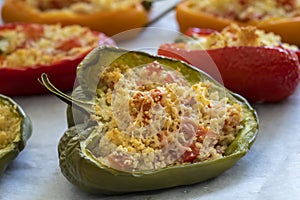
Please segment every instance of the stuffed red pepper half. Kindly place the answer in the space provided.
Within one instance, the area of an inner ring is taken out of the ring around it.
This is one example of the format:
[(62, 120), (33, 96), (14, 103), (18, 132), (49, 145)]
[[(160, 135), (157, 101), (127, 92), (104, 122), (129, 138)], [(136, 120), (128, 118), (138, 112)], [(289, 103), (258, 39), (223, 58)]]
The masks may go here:
[(180, 30), (184, 32), (191, 27), (207, 28), (214, 29), (219, 31), (232, 23), (236, 23), (242, 26), (246, 26), (250, 25), (255, 26), (262, 30), (275, 33), (281, 36), (282, 41), (300, 46), (300, 39), (299, 35), (300, 27), (300, 2), (297, 0), (221, 0), (184, 0), (177, 5), (176, 10), (176, 17)]
[(0, 27), (0, 93), (7, 95), (26, 95), (41, 94), (47, 92), (40, 84), (37, 80), (42, 73), (46, 73), (53, 78), (53, 80), (60, 89), (66, 91), (72, 89), (75, 81), (77, 66), (81, 61), (91, 50), (100, 45), (114, 45), (115, 42), (102, 33), (93, 31), (85, 27), (74, 25), (67, 26), (55, 25), (49, 25), (26, 23), (16, 23), (12, 24), (7, 24)]
[(297, 46), (287, 44), (281, 42), (281, 37), (272, 33), (267, 33), (252, 26), (241, 27), (235, 24), (231, 24), (219, 32), (214, 30), (207, 29), (191, 28), (186, 33), (189, 37), (171, 44), (162, 44), (157, 52), (162, 55), (183, 60), (203, 70), (225, 85), (229, 89), (242, 95), (247, 98), (250, 102), (276, 102), (284, 99), (291, 95), (295, 90), (299, 82), (299, 51)]

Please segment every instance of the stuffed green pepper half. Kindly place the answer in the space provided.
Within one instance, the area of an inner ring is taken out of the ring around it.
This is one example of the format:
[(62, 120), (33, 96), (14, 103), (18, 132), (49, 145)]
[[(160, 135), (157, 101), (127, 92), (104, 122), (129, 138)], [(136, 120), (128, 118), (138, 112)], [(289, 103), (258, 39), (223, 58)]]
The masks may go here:
[(258, 118), (255, 111), (244, 98), (229, 91), (203, 72), (183, 62), (138, 51), (129, 51), (113, 47), (100, 47), (93, 50), (81, 63), (77, 69), (78, 86), (73, 90), (72, 96), (67, 96), (56, 89), (49, 80), (47, 75), (43, 74), (40, 81), (46, 87), (60, 98), (69, 103), (67, 111), (69, 129), (63, 135), (58, 146), (60, 166), (63, 175), (72, 183), (84, 190), (93, 193), (115, 194), (159, 189), (191, 184), (203, 181), (217, 176), (235, 164), (240, 158), (246, 154), (254, 141), (258, 131)]
[(20, 106), (14, 101), (10, 98), (6, 96), (0, 94), (0, 176), (4, 171), (10, 162), (17, 157), (17, 156), (24, 148), (27, 141), (31, 135), (32, 131), (32, 124), (30, 119)]

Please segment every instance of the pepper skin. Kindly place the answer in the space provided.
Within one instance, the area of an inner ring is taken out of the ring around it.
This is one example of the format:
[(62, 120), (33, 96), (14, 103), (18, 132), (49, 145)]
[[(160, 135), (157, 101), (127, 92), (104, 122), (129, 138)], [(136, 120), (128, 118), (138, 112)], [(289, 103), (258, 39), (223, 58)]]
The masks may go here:
[(233, 23), (240, 24), (238, 25), (245, 26), (252, 25), (258, 28), (266, 31), (275, 33), (281, 36), (283, 42), (294, 44), (300, 46), (300, 37), (297, 35), (300, 31), (300, 17), (288, 18), (273, 18), (262, 20), (252, 20), (245, 22), (238, 21), (220, 17), (217, 17), (208, 13), (199, 11), (195, 11), (189, 8), (189, 0), (187, 0), (178, 4), (176, 8), (176, 16), (179, 27), (181, 32), (186, 32), (188, 28), (193, 27), (208, 28), (220, 31), (225, 27)]
[[(82, 53), (76, 57), (64, 58), (57, 62), (43, 65), (28, 66), (10, 67), (0, 67), (0, 93), (10, 96), (23, 95), (28, 95), (43, 94), (48, 92), (45, 88), (40, 85), (37, 80), (42, 73), (46, 73), (54, 77), (53, 82), (63, 91), (72, 90), (75, 81), (76, 75), (76, 67), (82, 60), (92, 49), (92, 47), (90, 50)], [(14, 23), (12, 24), (7, 24), (0, 27), (0, 32), (4, 30), (10, 29), (14, 29), (18, 26), (29, 27), (33, 25), (36, 27), (40, 27), (44, 26), (39, 24), (25, 23)], [(99, 45), (114, 45), (114, 41), (113, 41), (102, 33), (96, 32), (92, 33), (99, 37)]]
[[(67, 113), (69, 129), (65, 132), (60, 141), (58, 147), (60, 166), (63, 175), (72, 183), (82, 189), (91, 193), (117, 194), (124, 193), (159, 189), (191, 184), (196, 183), (218, 176), (237, 162), (240, 158), (246, 154), (256, 137), (258, 129), (258, 118), (256, 113), (247, 102), (244, 98), (227, 90), (222, 86), (199, 70), (183, 62), (158, 56), (154, 56), (141, 52), (129, 52), (125, 50), (110, 47), (99, 47), (89, 54), (82, 62), (79, 66), (77, 70), (79, 86), (74, 90), (73, 98), (77, 100), (70, 104)], [(156, 61), (166, 66), (179, 70), (189, 82), (196, 83), (200, 81), (209, 80), (216, 84), (216, 89), (222, 91), (231, 101), (241, 104), (245, 114), (244, 128), (238, 134), (236, 138), (227, 149), (224, 157), (211, 161), (166, 167), (161, 169), (144, 172), (126, 172), (117, 170), (106, 166), (95, 159), (87, 149), (84, 138), (88, 138), (96, 130), (94, 125), (88, 122), (88, 112), (81, 112), (73, 107), (76, 105), (86, 111), (90, 110), (83, 105), (85, 101), (87, 106), (93, 103), (93, 95), (98, 87), (99, 78), (98, 76), (99, 72), (103, 71), (103, 66), (110, 64), (124, 64), (131, 68), (147, 64)], [(45, 86), (45, 80), (45, 74), (42, 79)], [(61, 97), (60, 94), (54, 91), (55, 94)]]
[(101, 11), (88, 14), (85, 13), (81, 14), (70, 12), (57, 11), (45, 12), (39, 10), (31, 7), (19, 0), (5, 0), (2, 9), (2, 20), (7, 23), (10, 22), (25, 22), (47, 24), (55, 24), (59, 23), (62, 25), (67, 25), (76, 24), (88, 27), (93, 30), (98, 31), (110, 36), (117, 34), (124, 31), (141, 27), (145, 25), (148, 21), (148, 11), (140, 4), (136, 5), (135, 7), (131, 7), (127, 9), (110, 11)]
[[(161, 44), (157, 54), (182, 60), (187, 62), (199, 68), (212, 76), (230, 90), (241, 95), (251, 102), (264, 103), (277, 102), (282, 100), (293, 94), (299, 84), (300, 76), (299, 59), (297, 55), (299, 55), (299, 51), (295, 51), (278, 47), (265, 47), (261, 46), (257, 47), (251, 46), (246, 46), (228, 47), (204, 50), (186, 50), (183, 48), (179, 48), (172, 44)], [(204, 36), (213, 32), (205, 29), (203, 34), (201, 29), (194, 28), (187, 31), (187, 33), (190, 37), (193, 33)]]
[(5, 147), (1, 149), (0, 150), (0, 175), (2, 174), (12, 160), (14, 160), (17, 156), (24, 148), (27, 140), (28, 140), (32, 133), (32, 123), (30, 119), (20, 106), (10, 98), (6, 96), (0, 94), (0, 106), (3, 105), (7, 105), (11, 106), (14, 110), (15, 113), (14, 113), (16, 117), (20, 117), (21, 119), (19, 126), (20, 126), (20, 131), (16, 136), (14, 140)]

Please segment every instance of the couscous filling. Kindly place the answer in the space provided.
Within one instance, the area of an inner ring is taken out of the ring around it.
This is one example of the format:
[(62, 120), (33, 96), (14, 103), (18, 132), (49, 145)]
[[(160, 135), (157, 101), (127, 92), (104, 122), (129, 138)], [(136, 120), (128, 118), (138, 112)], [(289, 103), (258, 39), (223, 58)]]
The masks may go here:
[(20, 124), (21, 120), (15, 112), (15, 108), (8, 104), (2, 103), (0, 101), (0, 149), (3, 149), (15, 139), (17, 134), (20, 133)]
[(260, 30), (253, 26), (239, 26), (235, 24), (231, 24), (220, 31), (222, 32), (214, 32), (206, 36), (198, 36), (195, 34), (192, 39), (184, 43), (177, 43), (176, 46), (184, 48), (188, 50), (207, 49), (214, 49), (227, 47), (242, 46), (257, 46), (282, 47), (295, 50), (299, 50), (297, 46), (284, 43), (281, 41), (281, 37), (271, 32), (267, 33), (262, 30)]
[(190, 0), (188, 5), (192, 10), (206, 12), (219, 17), (227, 18), (239, 21), (260, 20), (269, 18), (284, 17), (284, 18), (288, 17), (292, 17), (299, 16), (300, 12), (299, 11), (298, 0), (221, 0), (223, 1), (217, 0)]
[(36, 0), (23, 0), (24, 2), (37, 9), (46, 12), (44, 11), (49, 11), (49, 12), (57, 10), (66, 11), (70, 11), (78, 13), (89, 13), (98, 11), (115, 10), (120, 10), (132, 7), (140, 2), (140, 0), (63, 0), (65, 1), (57, 0), (46, 0), (42, 1)]
[(75, 25), (62, 27), (61, 25), (39, 25), (32, 24), (24, 26), (19, 25), (14, 29), (5, 29), (0, 32), (0, 67), (17, 67), (41, 65), (50, 65), (60, 61), (63, 59), (73, 59), (82, 54), (98, 46), (99, 39), (99, 35), (93, 33), (87, 28)]
[(213, 82), (207, 81), (191, 84), (176, 70), (171, 70), (157, 62), (153, 62), (148, 65), (134, 68), (123, 67), (108, 67), (101, 75), (101, 92), (98, 92), (97, 103), (95, 107), (96, 114), (92, 116), (93, 120), (98, 121), (99, 126), (97, 144), (89, 147), (94, 156), (102, 163), (113, 168), (124, 171), (140, 171), (157, 169), (172, 165), (191, 163), (212, 160), (222, 157), (229, 146), (243, 126), (244, 115), (242, 106), (237, 103), (233, 103), (226, 97), (221, 97), (217, 91), (213, 89)]

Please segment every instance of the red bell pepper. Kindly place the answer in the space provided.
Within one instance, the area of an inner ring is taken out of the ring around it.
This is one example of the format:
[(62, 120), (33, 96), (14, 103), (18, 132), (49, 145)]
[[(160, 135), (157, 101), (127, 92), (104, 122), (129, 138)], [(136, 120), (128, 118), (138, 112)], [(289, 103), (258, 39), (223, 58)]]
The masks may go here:
[[(251, 102), (276, 102), (285, 99), (293, 93), (299, 83), (300, 76), (299, 65), (299, 51), (292, 50), (281, 47), (249, 46), (239, 46), (202, 50), (186, 50), (184, 43), (180, 45), (174, 43), (172, 44), (162, 44), (159, 49), (158, 54), (182, 60), (208, 73), (214, 78), (225, 85), (229, 89), (245, 97)], [(206, 29), (202, 33), (201, 29), (195, 29), (197, 28), (187, 30), (187, 34), (192, 35), (194, 34), (202, 36), (209, 35), (210, 31)], [(212, 30), (211, 32), (216, 32)]]
[[(38, 79), (42, 73), (46, 73), (51, 76), (54, 84), (58, 86), (61, 90), (66, 91), (73, 89), (74, 84), (76, 77), (76, 70), (77, 66), (81, 61), (91, 50), (99, 45), (115, 45), (114, 41), (109, 38), (104, 34), (99, 32), (91, 31), (92, 34), (98, 37), (98, 41), (91, 45), (87, 50), (83, 51), (75, 56), (68, 56), (64, 57), (59, 60), (54, 60), (51, 62), (44, 64), (37, 64), (33, 66), (20, 66), (14, 67), (2, 66), (2, 60), (12, 52), (3, 53), (1, 45), (0, 54), (0, 93), (11, 96), (20, 95), (30, 95), (48, 93), (48, 92), (38, 81)], [(33, 40), (42, 36), (46, 25), (26, 23), (18, 23), (14, 24), (7, 24), (0, 27), (0, 37), (3, 37), (1, 33), (6, 30), (14, 30), (18, 27), (22, 29), (25, 33), (27, 41), (25, 43), (29, 43)], [(71, 40), (72, 32), (68, 40), (57, 44), (57, 49), (61, 51), (68, 51), (72, 49), (72, 47), (79, 47), (82, 45), (72, 39)], [(15, 49), (25, 48), (26, 44), (23, 44)]]

